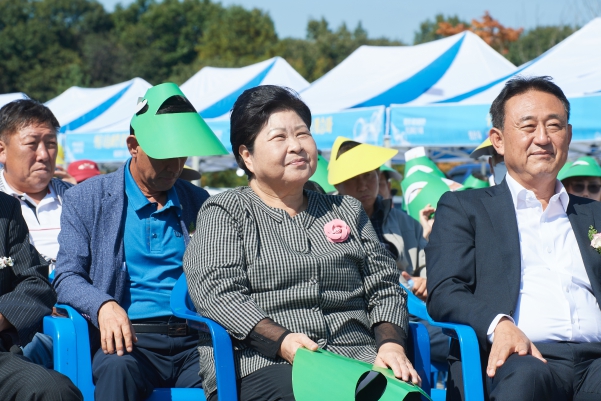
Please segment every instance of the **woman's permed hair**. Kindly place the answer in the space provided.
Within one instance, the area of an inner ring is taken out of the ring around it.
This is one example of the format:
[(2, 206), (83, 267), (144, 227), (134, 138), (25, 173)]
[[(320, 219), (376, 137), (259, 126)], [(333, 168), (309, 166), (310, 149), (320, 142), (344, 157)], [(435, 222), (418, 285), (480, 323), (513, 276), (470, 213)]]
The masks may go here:
[(271, 115), (276, 112), (289, 110), (296, 112), (310, 130), (311, 124), (311, 113), (307, 105), (302, 101), (297, 93), (291, 89), (284, 87), (272, 85), (262, 85), (245, 91), (238, 97), (231, 111), (230, 141), (232, 146), (232, 151), (240, 168), (244, 170), (250, 180), (252, 174), (247, 168), (239, 152), (240, 145), (245, 145), (249, 152), (253, 152), (255, 139), (261, 130), (267, 123)]

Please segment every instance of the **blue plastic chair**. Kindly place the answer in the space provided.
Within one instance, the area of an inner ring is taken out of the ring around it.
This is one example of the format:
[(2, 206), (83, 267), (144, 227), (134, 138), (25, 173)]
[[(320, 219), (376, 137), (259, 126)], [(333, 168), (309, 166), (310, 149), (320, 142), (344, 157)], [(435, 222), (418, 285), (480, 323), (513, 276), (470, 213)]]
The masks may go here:
[[(237, 391), (233, 357), (233, 350), (231, 340), (225, 329), (214, 321), (200, 315), (195, 311), (195, 307), (189, 296), (186, 277), (184, 273), (178, 280), (172, 292), (171, 299), (172, 312), (175, 316), (186, 319), (190, 327), (210, 333), (213, 341), (217, 380), (217, 391), (220, 399), (231, 401), (237, 401)], [(431, 385), (430, 380), (430, 356), (429, 335), (425, 326), (419, 323), (411, 322), (409, 326), (410, 330), (408, 348), (408, 354), (416, 370), (422, 379), (422, 387), (425, 392), (430, 394)]]
[[(478, 341), (474, 330), (469, 326), (460, 324), (437, 322), (430, 317), (427, 311), (426, 304), (411, 292), (401, 285), (401, 288), (407, 293), (408, 299), (408, 308), (410, 313), (426, 321), (433, 326), (442, 328), (444, 334), (459, 341), (462, 364), (462, 372), (464, 379), (464, 385), (465, 401), (480, 401), (484, 399), (484, 395), (482, 379), (482, 374)], [(435, 400), (444, 400), (446, 395), (446, 391), (435, 389), (436, 383), (433, 383), (432, 398)]]
[[(57, 308), (68, 315), (68, 317), (56, 317), (46, 316), (43, 321), (44, 333), (49, 335), (53, 338), (54, 364), (54, 369), (70, 378), (73, 383), (79, 388), (83, 395), (85, 401), (94, 401), (94, 387), (92, 373), (92, 362), (88, 331), (88, 325), (85, 319), (71, 307), (64, 305), (56, 305)], [(156, 389), (146, 401), (177, 401), (192, 400), (205, 401), (204, 391), (200, 389), (170, 388), (172, 389)]]

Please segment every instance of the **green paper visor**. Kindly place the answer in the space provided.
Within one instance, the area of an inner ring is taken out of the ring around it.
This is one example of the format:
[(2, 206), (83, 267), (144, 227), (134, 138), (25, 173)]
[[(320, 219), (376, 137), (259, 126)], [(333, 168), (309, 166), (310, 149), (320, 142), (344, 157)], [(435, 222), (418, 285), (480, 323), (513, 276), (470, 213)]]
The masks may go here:
[(428, 173), (436, 175), (442, 178), (445, 178), (445, 175), (432, 160), (425, 156), (420, 156), (405, 162), (405, 177), (407, 178), (417, 171), (421, 171), (425, 173)]
[(350, 401), (367, 399), (372, 400), (387, 401), (412, 400), (430, 399), (422, 389), (415, 385), (397, 379), (391, 370), (374, 367), (370, 364), (341, 356), (321, 349), (313, 352), (303, 348), (299, 348), (295, 356), (292, 373), (294, 397), (296, 401)]
[(472, 175), (471, 175), (462, 183), (463, 187), (458, 190), (478, 189), (483, 188), (487, 188), (490, 186), (488, 182), (481, 180), (477, 178)]
[(318, 160), (316, 170), (310, 180), (315, 182), (321, 186), (326, 193), (336, 192), (336, 188), (328, 182), (328, 161), (320, 155), (318, 155)]
[(183, 94), (178, 86), (172, 83), (165, 83), (148, 89), (145, 95), (138, 104), (138, 110), (130, 122), (138, 142), (146, 154), (151, 157), (157, 159), (198, 156), (224, 155), (228, 153), (224, 146), (212, 131)]
[(558, 179), (561, 181), (568, 178), (577, 177), (601, 177), (601, 168), (598, 163), (595, 159), (589, 156), (583, 156), (578, 159), (571, 164), (567, 164), (562, 168), (558, 174)]

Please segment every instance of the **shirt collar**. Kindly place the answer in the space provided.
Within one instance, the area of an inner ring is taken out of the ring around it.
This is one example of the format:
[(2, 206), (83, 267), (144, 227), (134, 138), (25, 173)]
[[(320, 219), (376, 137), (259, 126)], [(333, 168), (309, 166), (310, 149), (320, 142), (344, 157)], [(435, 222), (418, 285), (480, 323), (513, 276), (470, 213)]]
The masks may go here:
[[(526, 189), (513, 178), (509, 172), (506, 175), (506, 181), (512, 196), (512, 199), (515, 209), (526, 207), (528, 200), (537, 200), (533, 192)], [(569, 203), (569, 196), (562, 183), (556, 179), (555, 188), (555, 193), (551, 198), (549, 203), (558, 202), (560, 203), (565, 213)]]
[[(130, 171), (131, 158), (126, 162), (125, 171), (125, 191), (128, 198), (128, 202), (131, 204), (135, 211), (138, 211), (151, 204), (151, 203), (142, 192), (133, 177)], [(168, 209), (171, 207), (177, 208), (177, 212), (181, 217), (181, 205), (174, 186), (167, 191), (167, 201), (163, 208), (158, 213)]]

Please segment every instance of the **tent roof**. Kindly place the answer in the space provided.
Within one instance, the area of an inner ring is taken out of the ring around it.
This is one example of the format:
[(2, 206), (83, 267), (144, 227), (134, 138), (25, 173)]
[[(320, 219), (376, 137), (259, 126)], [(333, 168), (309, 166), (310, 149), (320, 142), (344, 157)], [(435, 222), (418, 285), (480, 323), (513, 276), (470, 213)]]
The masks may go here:
[(15, 92), (17, 93), (0, 94), (0, 108), (12, 101), (20, 99), (24, 99), (28, 98), (25, 94), (20, 92)]
[(450, 96), (443, 102), (458, 102), (474, 104), (490, 104), (500, 92), (505, 82), (515, 75), (532, 76), (547, 75), (553, 77), (554, 82), (563, 89), (566, 96), (578, 96), (601, 92), (601, 46), (601, 18), (596, 18), (576, 32), (534, 60), (521, 66), (517, 70), (506, 76), (483, 85), (477, 85), (471, 90), (456, 96)]
[(53, 112), (61, 125), (61, 132), (77, 133), (90, 132), (124, 132), (129, 131), (129, 123), (135, 111), (138, 97), (142, 97), (151, 85), (139, 77), (125, 82), (101, 88), (89, 88), (71, 87), (57, 97), (45, 103)]
[(260, 85), (277, 85), (289, 87), (297, 91), (301, 91), (309, 86), (308, 82), (281, 57), (275, 57), (265, 61), (241, 68), (226, 68), (204, 67), (181, 86), (183, 92), (204, 118), (214, 118), (222, 116), (228, 113), (239, 95), (245, 90)]
[(300, 94), (310, 107), (313, 113), (330, 113), (350, 108), (396, 104), (427, 104), (465, 92), (468, 88), (484, 84), (514, 71), (517, 68), (476, 35), (469, 31), (443, 39), (415, 46), (386, 47), (362, 46), (354, 52), (336, 67), (314, 83)]

